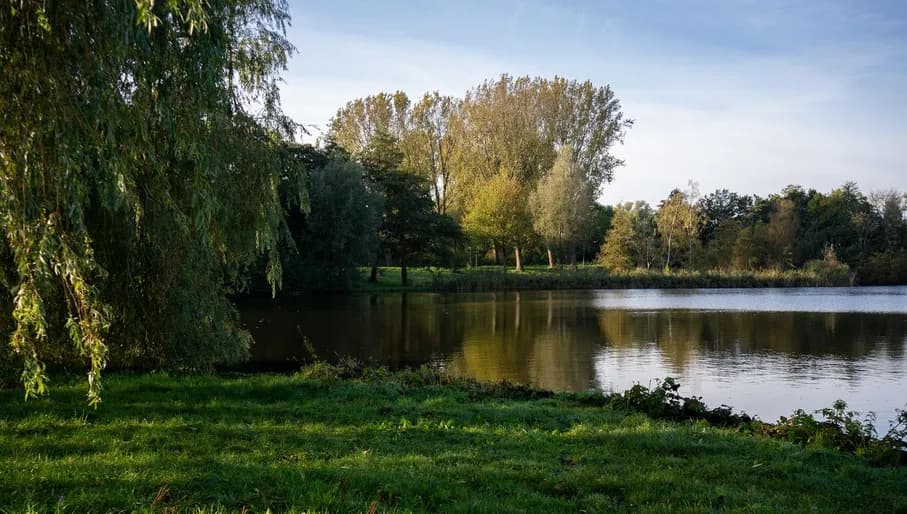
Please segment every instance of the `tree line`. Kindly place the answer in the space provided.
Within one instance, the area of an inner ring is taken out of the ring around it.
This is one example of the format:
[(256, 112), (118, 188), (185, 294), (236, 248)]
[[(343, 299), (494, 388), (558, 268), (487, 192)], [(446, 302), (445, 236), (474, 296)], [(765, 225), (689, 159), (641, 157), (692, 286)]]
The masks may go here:
[[(379, 183), (389, 177), (405, 177), (417, 184), (412, 193), (422, 197), (419, 215), (427, 227), (432, 216), (443, 219), (448, 230), (419, 231), (419, 223), (401, 220), (397, 209), (383, 209), (378, 201), (369, 203), (377, 213), (368, 219), (394, 220), (398, 239), (409, 230), (420, 242), (418, 256), (392, 242), (378, 220), (369, 232), (378, 238), (351, 236), (348, 243), (334, 242), (334, 249), (359, 244), (358, 259), (346, 259), (346, 284), (352, 279), (354, 265), (399, 264), (405, 277), (407, 264), (466, 266), (484, 263), (511, 264), (519, 272), (527, 262), (576, 266), (578, 259), (594, 261), (615, 272), (635, 269), (740, 272), (799, 269), (853, 279), (865, 284), (907, 283), (905, 195), (894, 190), (865, 195), (851, 182), (827, 194), (793, 185), (765, 198), (721, 190), (703, 196), (693, 182), (686, 190), (677, 189), (655, 207), (641, 201), (605, 207), (595, 200), (622, 162), (610, 153), (632, 126), (610, 88), (559, 78), (501, 77), (469, 89), (461, 99), (427, 92), (414, 104), (404, 92), (380, 93), (350, 101), (338, 110), (318, 151), (328, 153), (362, 169), (362, 187), (386, 199), (394, 197)], [(343, 230), (327, 229), (316, 240), (342, 236)], [(318, 270), (317, 259), (288, 268)], [(412, 202), (408, 212), (418, 212)]]
[(694, 183), (686, 190), (675, 190), (654, 209), (644, 201), (614, 206), (611, 222), (599, 255), (599, 262), (611, 270), (627, 270), (636, 268), (743, 271), (805, 269), (820, 272), (853, 273), (860, 284), (907, 284), (907, 194), (893, 190), (875, 192), (867, 196), (851, 181), (827, 194), (793, 185), (765, 198), (722, 190), (701, 196)]
[[(350, 101), (337, 111), (321, 144), (304, 148), (307, 153), (319, 155), (318, 164), (310, 170), (313, 212), (292, 215), (306, 243), (304, 253), (287, 255), (286, 270), (294, 287), (348, 287), (356, 276), (355, 265), (370, 265), (374, 281), (378, 264), (395, 264), (401, 267), (401, 283), (406, 285), (409, 264), (431, 264), (455, 267), (483, 260), (488, 249), (494, 262), (506, 265), (511, 251), (515, 268), (522, 271), (525, 251), (536, 252), (540, 240), (551, 266), (558, 254), (575, 263), (578, 246), (593, 241), (586, 249), (591, 258), (604, 228), (603, 209), (594, 199), (622, 162), (610, 153), (613, 146), (621, 142), (632, 121), (625, 118), (612, 89), (558, 77), (548, 79), (504, 75), (471, 88), (461, 99), (429, 91), (414, 103), (404, 92), (380, 93)], [(315, 204), (333, 206), (335, 227), (326, 223)], [(351, 189), (318, 185), (343, 179)], [(346, 228), (351, 219), (361, 222), (359, 234)], [(347, 180), (323, 170), (343, 168)], [(350, 195), (371, 200), (350, 204)]]

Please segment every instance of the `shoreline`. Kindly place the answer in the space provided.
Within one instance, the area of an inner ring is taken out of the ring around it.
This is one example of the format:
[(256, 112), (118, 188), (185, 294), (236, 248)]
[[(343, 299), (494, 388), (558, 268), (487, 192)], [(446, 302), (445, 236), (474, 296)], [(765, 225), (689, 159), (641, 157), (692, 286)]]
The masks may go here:
[[(586, 289), (611, 289), (746, 288), (840, 287), (861, 286), (853, 276), (827, 276), (801, 270), (737, 272), (709, 271), (705, 272), (637, 270), (622, 272), (610, 272), (600, 266), (588, 265), (577, 269), (563, 268), (549, 269), (543, 266), (529, 266), (522, 272), (490, 266), (457, 269), (420, 267), (409, 269), (409, 285), (401, 286), (399, 267), (379, 267), (377, 283), (367, 283), (367, 271), (361, 270), (358, 276), (348, 286), (326, 285), (311, 287), (289, 287), (277, 294), (338, 293), (406, 292), (473, 292)], [(270, 295), (270, 290), (252, 291), (248, 296)]]

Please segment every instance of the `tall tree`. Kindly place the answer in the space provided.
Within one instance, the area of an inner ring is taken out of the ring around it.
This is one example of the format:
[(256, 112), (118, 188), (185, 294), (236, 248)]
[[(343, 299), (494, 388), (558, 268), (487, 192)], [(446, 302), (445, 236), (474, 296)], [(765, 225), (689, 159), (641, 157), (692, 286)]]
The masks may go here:
[(628, 207), (632, 219), (634, 239), (633, 248), (635, 265), (649, 269), (659, 260), (659, 241), (657, 235), (656, 213), (646, 201), (637, 201)]
[(464, 229), (475, 239), (486, 242), (494, 246), (500, 244), (513, 247), (515, 256), (515, 267), (517, 271), (523, 271), (521, 249), (532, 237), (532, 228), (527, 209), (526, 193), (524, 188), (516, 177), (503, 170), (484, 183), (472, 201), (464, 220)]
[(401, 154), (401, 169), (426, 177), (438, 214), (451, 213), (459, 219), (466, 215), (471, 200), (488, 181), (504, 170), (519, 182), (525, 191), (535, 190), (538, 181), (553, 167), (558, 147), (569, 146), (573, 148), (575, 164), (595, 193), (612, 178), (614, 169), (623, 163), (610, 152), (613, 146), (621, 142), (632, 121), (624, 118), (619, 102), (610, 87), (597, 87), (588, 81), (582, 83), (557, 77), (553, 79), (504, 76), (488, 80), (466, 92), (462, 101), (430, 92), (413, 106), (401, 91), (394, 94), (381, 93), (348, 102), (332, 120), (329, 138), (358, 158), (378, 134), (387, 134), (395, 140)]
[(743, 222), (750, 213), (753, 203), (753, 197), (746, 195), (740, 195), (723, 188), (701, 198), (698, 203), (698, 210), (700, 214), (700, 238), (703, 244), (707, 244), (712, 240), (721, 224), (729, 220)]
[(610, 152), (615, 144), (622, 143), (626, 132), (633, 125), (633, 120), (625, 118), (618, 100), (609, 86), (595, 86), (589, 81), (579, 82), (556, 76), (552, 79), (538, 78), (534, 80), (535, 100), (539, 126), (543, 141), (556, 148), (568, 145), (573, 149), (574, 161), (597, 193), (604, 184), (612, 180), (615, 169), (624, 163)]
[(874, 192), (870, 197), (875, 209), (879, 212), (884, 251), (894, 251), (902, 247), (907, 230), (907, 224), (904, 217), (907, 210), (907, 196), (895, 190)]
[[(111, 354), (121, 362), (198, 367), (245, 357), (250, 339), (224, 293), (262, 253), (268, 255), (270, 280), (276, 288), (280, 273), (277, 245), (282, 214), (277, 188), (293, 163), (280, 143), (296, 129), (280, 112), (277, 79), (293, 49), (283, 35), (288, 16), (286, 3), (278, 0), (187, 0), (179, 2), (61, 0), (53, 2), (8, 2), (0, 6), (0, 229), (6, 237), (16, 271), (12, 349), (23, 362), (26, 395), (46, 391), (45, 359), (67, 339), (88, 366), (89, 401), (99, 402), (99, 375)], [(259, 112), (250, 112), (248, 105), (261, 105)]]
[(323, 162), (311, 165), (308, 174), (309, 193), (311, 212), (289, 217), (288, 221), (292, 235), (300, 247), (297, 252), (285, 252), (284, 259), (287, 278), (298, 288), (308, 287), (335, 289), (350, 289), (357, 274), (357, 266), (371, 261), (378, 245), (378, 234), (383, 212), (383, 197), (371, 188), (363, 176), (363, 168), (341, 153), (314, 149), (323, 155)]
[(700, 248), (700, 238), (699, 234), (700, 224), (699, 200), (701, 199), (698, 183), (692, 180), (688, 181), (688, 189), (685, 193), (686, 201), (689, 212), (684, 219), (683, 227), (686, 233), (685, 235), (687, 242), (687, 266), (691, 272), (695, 266), (695, 258)]
[(594, 188), (574, 159), (573, 149), (569, 144), (560, 148), (554, 164), (550, 172), (541, 178), (535, 190), (529, 197), (534, 229), (548, 244), (549, 267), (553, 267), (551, 246), (567, 248), (571, 265), (575, 266), (577, 245), (583, 239), (587, 238), (592, 221), (594, 198)]
[(410, 117), (410, 101), (404, 92), (398, 91), (394, 93), (381, 93), (350, 101), (338, 110), (330, 123), (328, 138), (355, 157), (359, 156), (370, 144), (377, 134), (391, 137), (400, 142), (408, 128)]
[(399, 259), (401, 271), (401, 285), (408, 285), (408, 267), (414, 257), (420, 255), (438, 254), (454, 245), (460, 237), (459, 227), (450, 218), (435, 211), (427, 185), (423, 178), (410, 173), (394, 171), (385, 176), (382, 181), (382, 188), (384, 196), (384, 217), (381, 229), (382, 243)]
[(584, 260), (593, 261), (597, 259), (601, 246), (605, 241), (606, 235), (610, 228), (615, 210), (614, 206), (600, 204), (597, 201), (592, 204), (592, 220), (589, 226), (589, 232), (587, 236), (583, 241), (583, 247), (582, 254)]
[(781, 269), (790, 267), (793, 263), (793, 253), (800, 228), (799, 217), (795, 203), (789, 199), (779, 199), (775, 204), (775, 208), (769, 218), (769, 223), (765, 225), (766, 253), (764, 257), (764, 264), (770, 268)]
[[(378, 130), (377, 132), (369, 136), (368, 144), (358, 152), (358, 159), (364, 169), (366, 177), (372, 188), (385, 198), (385, 191), (384, 182), (399, 172), (399, 167), (403, 159), (403, 154), (398, 147), (398, 139), (385, 130)], [(379, 252), (385, 249), (379, 247), (375, 251), (371, 264), (371, 269), (369, 283), (377, 283)], [(383, 202), (384, 208), (388, 209), (388, 202)], [(386, 216), (382, 213), (382, 226)]]
[[(658, 231), (663, 243), (665, 252), (665, 260), (664, 265), (665, 269), (670, 269), (678, 259), (684, 249), (691, 248), (691, 238), (697, 237), (695, 231), (698, 226), (698, 220), (693, 203), (688, 200), (689, 195), (679, 190), (674, 190), (667, 199), (663, 201), (655, 215), (655, 220)], [(692, 258), (692, 252), (688, 251), (687, 261), (688, 265)]]
[(712, 233), (704, 247), (704, 261), (705, 266), (711, 269), (731, 270), (735, 268), (735, 250), (742, 228), (743, 230), (742, 222), (737, 219), (732, 218), (719, 220)]
[(624, 206), (619, 206), (615, 211), (610, 228), (600, 250), (598, 260), (602, 265), (611, 270), (627, 270), (632, 268), (634, 264), (633, 256), (634, 234), (632, 215), (629, 209)]
[(532, 80), (527, 77), (514, 78), (503, 74), (499, 79), (486, 81), (467, 92), (462, 105), (460, 127), (461, 132), (457, 160), (459, 171), (475, 190), (504, 169), (522, 184), (531, 187), (539, 177), (552, 166), (554, 158), (554, 148), (546, 144), (540, 134)]
[(873, 240), (877, 236), (880, 223), (879, 215), (872, 207), (870, 202), (854, 183), (849, 182), (827, 195), (816, 194), (810, 198), (807, 207), (807, 219), (809, 223), (805, 228), (804, 239), (808, 245), (806, 255), (812, 259), (823, 257), (826, 246), (833, 245), (839, 258), (851, 266), (863, 260), (871, 253)]
[(427, 178), (435, 208), (438, 214), (446, 214), (454, 207), (459, 191), (459, 178), (455, 175), (452, 160), (457, 142), (455, 127), (460, 107), (460, 101), (450, 96), (442, 96), (437, 92), (425, 93), (421, 100), (414, 105), (410, 116), (411, 124), (403, 138), (403, 150), (405, 157), (404, 167)]

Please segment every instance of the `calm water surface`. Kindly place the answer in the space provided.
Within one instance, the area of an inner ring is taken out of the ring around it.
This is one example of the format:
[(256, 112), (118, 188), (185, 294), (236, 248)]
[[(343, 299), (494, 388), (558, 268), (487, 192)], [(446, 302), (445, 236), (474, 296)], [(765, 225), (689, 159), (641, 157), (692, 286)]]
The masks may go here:
[(349, 356), (397, 367), (432, 362), (456, 374), (487, 380), (505, 379), (555, 390), (621, 390), (668, 375), (680, 379), (682, 394), (700, 396), (711, 406), (726, 404), (771, 422), (800, 408), (810, 411), (828, 406), (839, 397), (859, 412), (876, 411), (879, 416), (878, 428), (884, 432), (897, 408), (907, 408), (907, 287), (873, 288), (548, 291), (468, 294), (382, 294), (310, 297), (278, 302), (263, 300), (246, 301), (240, 309), (256, 340), (252, 360), (259, 366), (284, 367), (309, 358), (302, 341), (307, 337), (321, 359)]

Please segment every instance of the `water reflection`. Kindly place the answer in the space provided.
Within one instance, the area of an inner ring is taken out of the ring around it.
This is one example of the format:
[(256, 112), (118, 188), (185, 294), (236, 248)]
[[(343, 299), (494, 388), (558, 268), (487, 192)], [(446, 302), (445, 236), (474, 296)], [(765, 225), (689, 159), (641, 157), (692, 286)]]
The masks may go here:
[[(630, 348), (652, 345), (658, 348), (675, 371), (681, 373), (697, 357), (725, 358), (729, 359), (763, 353), (810, 357), (833, 356), (841, 358), (843, 363), (858, 361), (872, 355), (881, 354), (894, 361), (903, 358), (904, 341), (907, 336), (907, 316), (899, 314), (784, 312), (761, 312), (668, 310), (639, 312), (622, 310), (606, 310), (599, 313), (598, 318), (603, 343), (616, 348)], [(844, 376), (848, 376), (847, 368), (840, 370)]]
[(471, 302), (468, 325), (461, 342), (451, 341), (449, 357), (446, 362), (451, 372), (486, 380), (504, 379), (524, 383), (530, 383), (553, 390), (583, 390), (592, 387), (595, 375), (594, 357), (599, 345), (595, 320), (589, 309), (573, 302), (557, 302), (553, 293), (547, 292), (542, 295), (537, 294), (519, 293), (493, 294), (488, 302)]
[[(813, 406), (791, 402), (815, 402), (817, 409), (842, 396), (858, 407), (891, 413), (904, 402), (899, 396), (906, 388), (904, 347), (907, 335), (907, 287), (857, 290), (719, 291), (578, 291), (469, 294), (388, 294), (303, 298), (291, 302), (249, 301), (241, 306), (242, 315), (257, 341), (252, 358), (259, 366), (280, 367), (308, 359), (302, 340), (307, 337), (321, 359), (347, 355), (396, 367), (435, 361), (454, 373), (486, 380), (511, 380), (556, 390), (619, 389), (667, 375), (679, 377), (688, 394), (702, 394), (710, 404), (727, 403), (767, 417)], [(770, 311), (769, 306), (813, 306), (818, 312), (801, 309)]]

